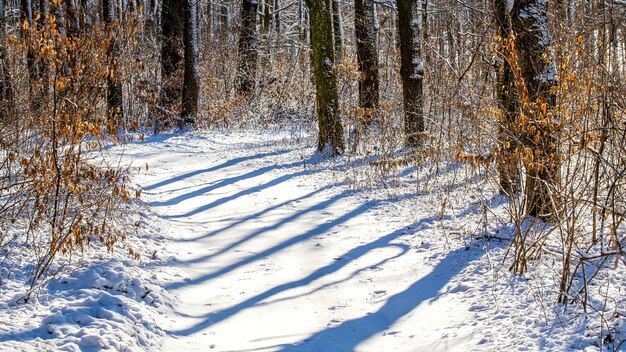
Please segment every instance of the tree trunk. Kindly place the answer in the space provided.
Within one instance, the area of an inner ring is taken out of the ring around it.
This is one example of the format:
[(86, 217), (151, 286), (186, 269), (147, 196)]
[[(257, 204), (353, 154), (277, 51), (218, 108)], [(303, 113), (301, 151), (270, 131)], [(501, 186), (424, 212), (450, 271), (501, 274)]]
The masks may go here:
[[(38, 86), (37, 80), (41, 77), (40, 64), (35, 53), (36, 40), (31, 40), (27, 49), (27, 66), (29, 77), (29, 97), (31, 102), (31, 106), (34, 110), (38, 109), (42, 97), (37, 95), (41, 92), (41, 87)], [(21, 0), (21, 23), (27, 23), (30, 28), (34, 25), (33, 18), (33, 8), (31, 0)], [(22, 35), (28, 36), (27, 32)]]
[(522, 94), (527, 93), (523, 110), (529, 121), (525, 127), (523, 143), (533, 152), (533, 156), (524, 162), (527, 173), (525, 196), (527, 214), (545, 220), (551, 220), (556, 217), (560, 206), (558, 196), (554, 191), (560, 180), (559, 141), (559, 129), (558, 124), (555, 120), (556, 116), (553, 111), (556, 104), (556, 98), (552, 88), (557, 85), (555, 64), (544, 59), (548, 52), (551, 39), (548, 27), (547, 7), (548, 3), (541, 0), (520, 0), (515, 2), (512, 12), (512, 25), (517, 36), (515, 48), (519, 48), (519, 63), (521, 75), (525, 82)]
[(360, 73), (359, 84), (359, 106), (362, 110), (365, 125), (372, 123), (373, 112), (378, 107), (379, 101), (379, 85), (378, 54), (376, 40), (376, 28), (374, 0), (355, 0), (355, 32), (357, 52), (357, 59)]
[(281, 26), (280, 9), (281, 11), (280, 4), (280, 0), (274, 0), (274, 20), (276, 33), (279, 35), (281, 34)]
[(262, 35), (267, 36), (269, 33), (271, 25), (272, 14), (271, 3), (270, 5), (271, 0), (261, 0), (260, 19)]
[[(39, 77), (39, 69), (37, 61), (35, 57), (34, 49), (33, 45), (36, 43), (32, 43), (28, 46), (27, 55), (27, 64), (29, 73), (30, 83), (32, 85), (34, 81)], [(33, 24), (33, 15), (32, 4), (31, 0), (21, 0), (21, 23), (27, 23), (30, 28)]]
[(0, 123), (4, 124), (12, 122), (9, 120), (14, 116), (15, 102), (15, 93), (13, 83), (11, 79), (9, 68), (9, 64), (7, 56), (5, 28), (4, 9), (4, 0), (0, 0)]
[(172, 118), (176, 116), (176, 104), (180, 101), (182, 85), (180, 83), (179, 72), (182, 70), (183, 58), (181, 54), (182, 49), (181, 10), (179, 0), (163, 0), (161, 12), (161, 30), (162, 34), (161, 59), (161, 88), (159, 98), (159, 107), (166, 117)]
[(511, 57), (511, 42), (512, 24), (507, 0), (494, 0), (494, 18), (500, 40), (498, 50), (500, 57), (499, 67), (497, 69), (497, 75), (496, 88), (499, 107), (503, 113), (499, 123), (499, 155), (497, 159), (497, 167), (499, 175), (500, 192), (513, 197), (521, 191), (521, 179), (519, 169), (519, 159), (516, 154), (516, 149), (520, 140), (516, 120), (520, 113), (519, 98), (515, 81), (515, 75), (510, 61)]
[(315, 80), (318, 121), (319, 126), (318, 151), (330, 157), (343, 153), (344, 149), (343, 130), (340, 119), (337, 86), (337, 80), (333, 68), (334, 52), (333, 43), (332, 22), (330, 10), (331, 6), (330, 0), (308, 0), (310, 15), (312, 58)]
[(65, 4), (67, 17), (67, 34), (71, 37), (78, 37), (80, 30), (80, 22), (78, 14), (78, 9), (75, 0), (65, 0)]
[(116, 8), (116, 4), (111, 0), (103, 0), (102, 4), (103, 8), (103, 15), (109, 40), (107, 51), (109, 65), (107, 79), (107, 124), (110, 132), (115, 133), (123, 117), (123, 107), (122, 86), (120, 80), (120, 71), (116, 61), (119, 54), (119, 47), (116, 38), (117, 33)]
[(198, 23), (197, 18), (198, 0), (185, 0), (184, 7), (184, 78), (182, 103), (181, 120), (181, 124), (194, 124), (198, 111), (199, 76), (198, 57)]
[(405, 118), (405, 127), (406, 143), (408, 147), (416, 147), (420, 145), (422, 141), (422, 135), (425, 129), (423, 110), (423, 83), (424, 69), (421, 56), (421, 50), (422, 40), (420, 31), (421, 21), (421, 9), (418, 0), (397, 0), (398, 12), (398, 22), (400, 42), (401, 66), (401, 77), (403, 89), (403, 102)]
[(242, 0), (241, 17), (242, 22), (238, 48), (239, 56), (237, 78), (237, 94), (244, 96), (248, 96), (254, 88), (256, 76), (256, 72), (258, 53), (257, 54), (258, 35), (256, 27), (257, 11), (258, 5), (257, 0)]
[(336, 61), (338, 62), (343, 61), (344, 36), (343, 21), (343, 17), (341, 11), (341, 0), (332, 0), (333, 23), (333, 27), (335, 51)]

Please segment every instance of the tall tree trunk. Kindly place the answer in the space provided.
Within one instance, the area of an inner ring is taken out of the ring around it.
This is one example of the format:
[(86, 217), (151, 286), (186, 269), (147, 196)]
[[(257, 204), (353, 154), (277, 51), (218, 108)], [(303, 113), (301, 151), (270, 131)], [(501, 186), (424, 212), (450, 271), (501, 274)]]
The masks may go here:
[(230, 19), (228, 10), (228, 6), (225, 4), (221, 4), (220, 6), (219, 19), (220, 17), (219, 25), (220, 23), (219, 29), (221, 41), (224, 45), (228, 45), (229, 41), (230, 29)]
[(357, 59), (360, 73), (359, 84), (359, 106), (362, 110), (365, 124), (368, 125), (372, 122), (373, 112), (378, 107), (379, 101), (379, 80), (377, 40), (374, 1), (372, 0), (355, 0), (355, 30), (357, 53)]
[[(34, 50), (33, 43), (28, 46), (27, 55), (27, 63), (31, 85), (38, 78), (39, 74), (39, 69), (38, 64), (36, 60)], [(27, 23), (29, 27), (33, 26), (33, 9), (31, 0), (21, 0), (21, 23)]]
[(198, 22), (197, 20), (198, 0), (185, 0), (184, 9), (184, 76), (182, 103), (181, 120), (181, 124), (194, 124), (197, 116), (198, 110), (199, 78), (198, 55)]
[(511, 196), (519, 193), (521, 189), (521, 180), (519, 168), (519, 161), (515, 151), (520, 145), (516, 142), (520, 140), (516, 120), (520, 112), (519, 97), (515, 83), (515, 74), (509, 60), (513, 58), (511, 54), (512, 24), (507, 0), (494, 0), (494, 18), (500, 40), (498, 50), (500, 61), (497, 70), (497, 77), (496, 88), (499, 107), (503, 113), (499, 123), (499, 132), (500, 154), (497, 160), (497, 165), (501, 193)]
[[(36, 57), (35, 50), (36, 40), (31, 40), (27, 49), (27, 67), (29, 75), (29, 96), (31, 103), (31, 107), (35, 110), (37, 110), (41, 101), (41, 96), (37, 96), (38, 92), (40, 92), (41, 88), (36, 86), (41, 73), (40, 70), (40, 64)], [(28, 24), (29, 28), (34, 25), (33, 18), (33, 8), (31, 0), (21, 0), (21, 21)], [(29, 36), (29, 33), (23, 33), (24, 36)]]
[(280, 13), (281, 11), (280, 4), (280, 0), (274, 0), (274, 14), (273, 12), (274, 17), (275, 29), (277, 34), (280, 35), (282, 30), (281, 25), (281, 17)]
[(256, 76), (256, 71), (258, 54), (257, 50), (258, 42), (258, 35), (256, 27), (257, 12), (258, 4), (257, 0), (243, 0), (241, 8), (241, 20), (242, 22), (238, 50), (239, 56), (237, 78), (237, 92), (239, 95), (248, 96), (254, 88)]
[(161, 58), (161, 89), (159, 97), (159, 105), (160, 109), (165, 115), (171, 118), (175, 117), (177, 113), (176, 103), (180, 101), (182, 84), (180, 83), (179, 74), (183, 65), (183, 57), (181, 53), (182, 46), (181, 4), (179, 0), (163, 0), (161, 12), (161, 31), (162, 35)]
[(260, 19), (262, 33), (265, 37), (269, 33), (271, 25), (272, 13), (272, 8), (271, 0), (261, 0)]
[(6, 124), (11, 122), (10, 120), (14, 117), (15, 101), (15, 93), (13, 83), (11, 79), (8, 60), (7, 56), (5, 27), (4, 10), (4, 0), (0, 0), (0, 124)]
[(424, 69), (421, 56), (422, 39), (420, 29), (422, 16), (419, 0), (397, 0), (398, 12), (398, 22), (400, 42), (401, 64), (401, 77), (403, 89), (403, 97), (406, 143), (408, 147), (416, 147), (420, 145), (422, 140), (422, 135), (425, 130), (423, 107), (423, 83)]
[(527, 173), (525, 196), (527, 214), (546, 220), (554, 219), (558, 215), (559, 203), (558, 195), (553, 192), (560, 180), (559, 141), (559, 126), (553, 111), (556, 104), (556, 97), (552, 89), (557, 85), (556, 76), (556, 68), (553, 62), (549, 62), (545, 57), (548, 53), (551, 37), (549, 32), (547, 10), (548, 2), (540, 0), (520, 0), (515, 2), (512, 12), (512, 25), (517, 36), (515, 48), (519, 48), (519, 63), (521, 75), (525, 82), (525, 90), (522, 95), (527, 92), (527, 101), (522, 108), (529, 122), (525, 129), (526, 136), (523, 141), (533, 152), (533, 156), (524, 162)]
[(340, 119), (337, 86), (337, 80), (333, 68), (334, 55), (332, 25), (330, 0), (307, 0), (310, 12), (312, 59), (315, 79), (317, 111), (319, 128), (318, 151), (330, 157), (343, 153), (344, 149), (343, 130)]
[(206, 38), (208, 42), (207, 44), (210, 44), (213, 38), (214, 32), (214, 22), (215, 24), (213, 10), (214, 12), (213, 5), (213, 0), (208, 0), (207, 3), (206, 18), (207, 16), (207, 28), (206, 32), (207, 32)]
[(338, 62), (343, 61), (344, 39), (343, 18), (341, 10), (341, 0), (332, 0), (333, 24), (334, 41), (336, 61)]
[(75, 2), (77, 0), (65, 0), (65, 4), (67, 17), (66, 16), (67, 22), (67, 34), (71, 37), (78, 37), (80, 30), (80, 21), (78, 13), (78, 8)]
[(103, 10), (103, 17), (105, 22), (108, 40), (109, 39), (107, 51), (109, 65), (107, 79), (107, 125), (111, 133), (116, 133), (117, 129), (123, 118), (123, 107), (122, 86), (120, 80), (120, 71), (117, 62), (117, 58), (119, 55), (119, 46), (116, 39), (117, 34), (116, 5), (112, 0), (103, 0), (102, 4)]
[(298, 0), (298, 7), (299, 5), (298, 12), (298, 27), (299, 37), (302, 42), (306, 42), (307, 36), (307, 32), (306, 23), (307, 25), (306, 17), (305, 0)]

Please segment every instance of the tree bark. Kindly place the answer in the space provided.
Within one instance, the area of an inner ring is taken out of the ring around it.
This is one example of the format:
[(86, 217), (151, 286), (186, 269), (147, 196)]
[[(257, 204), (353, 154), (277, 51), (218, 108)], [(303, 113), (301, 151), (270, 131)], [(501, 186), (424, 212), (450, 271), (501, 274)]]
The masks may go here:
[(359, 106), (362, 110), (365, 125), (369, 125), (372, 121), (374, 110), (378, 107), (379, 101), (379, 81), (377, 40), (376, 35), (375, 5), (373, 0), (355, 0), (355, 32), (357, 52), (357, 59), (360, 73), (359, 84)]
[(198, 0), (185, 0), (184, 9), (184, 76), (182, 104), (181, 119), (181, 124), (194, 124), (197, 116), (198, 110), (199, 78), (198, 49), (198, 22), (197, 20)]
[(258, 33), (256, 27), (257, 12), (258, 4), (257, 0), (242, 0), (241, 17), (242, 22), (238, 50), (239, 56), (237, 78), (237, 94), (244, 96), (248, 96), (253, 90), (255, 85), (258, 54), (257, 50), (258, 40)]
[(336, 61), (338, 62), (343, 61), (344, 36), (343, 21), (343, 17), (341, 11), (341, 0), (332, 0), (333, 24), (334, 41)]
[(71, 37), (77, 37), (80, 32), (80, 22), (78, 14), (78, 9), (75, 0), (65, 0), (65, 4), (67, 17), (67, 34)]
[(182, 86), (180, 83), (179, 74), (182, 70), (183, 65), (182, 46), (182, 42), (181, 4), (179, 0), (163, 0), (161, 12), (161, 31), (162, 35), (161, 58), (161, 88), (159, 98), (159, 105), (160, 109), (165, 115), (171, 118), (176, 117), (176, 104), (180, 101)]
[(314, 72), (319, 131), (318, 144), (318, 151), (330, 157), (342, 154), (344, 150), (343, 130), (340, 119), (336, 76), (333, 70), (334, 51), (330, 0), (307, 0), (310, 13), (312, 60)]
[(532, 152), (532, 157), (525, 161), (525, 167), (527, 172), (525, 196), (527, 214), (545, 220), (553, 220), (558, 214), (560, 203), (558, 196), (554, 191), (560, 180), (559, 141), (559, 129), (556, 117), (553, 113), (556, 103), (556, 97), (552, 89), (557, 85), (556, 76), (556, 68), (554, 63), (544, 59), (548, 52), (551, 41), (548, 25), (547, 7), (548, 3), (542, 0), (520, 0), (515, 2), (512, 12), (512, 25), (517, 36), (515, 45), (519, 50), (519, 64), (522, 77), (525, 83), (523, 95), (527, 92), (527, 102), (522, 108), (528, 119), (523, 142)]
[(512, 23), (507, 0), (494, 0), (494, 16), (499, 38), (498, 52), (500, 56), (500, 61), (497, 70), (497, 78), (496, 85), (497, 99), (502, 115), (499, 122), (499, 154), (497, 160), (497, 168), (499, 176), (500, 193), (513, 196), (519, 193), (521, 189), (521, 180), (519, 166), (519, 159), (515, 151), (520, 146), (518, 142), (520, 138), (516, 121), (520, 113), (520, 106), (519, 97), (515, 83), (515, 74), (511, 65), (511, 45)]
[(107, 51), (109, 65), (107, 79), (107, 124), (110, 132), (115, 132), (123, 117), (123, 107), (122, 86), (120, 80), (120, 74), (117, 59), (119, 55), (119, 46), (116, 39), (117, 30), (116, 11), (116, 4), (111, 0), (103, 0), (102, 4), (103, 8), (103, 17), (105, 22), (108, 40), (109, 39)]
[(422, 135), (425, 129), (423, 110), (423, 83), (424, 69), (421, 56), (422, 37), (421, 36), (421, 8), (418, 0), (397, 0), (398, 12), (398, 22), (400, 42), (401, 66), (401, 77), (403, 89), (403, 102), (405, 118), (405, 125), (406, 145), (409, 147), (418, 147), (422, 142)]
[(0, 123), (4, 124), (9, 123), (14, 114), (15, 104), (15, 93), (13, 83), (11, 79), (6, 47), (5, 23), (4, 14), (4, 0), (0, 0)]

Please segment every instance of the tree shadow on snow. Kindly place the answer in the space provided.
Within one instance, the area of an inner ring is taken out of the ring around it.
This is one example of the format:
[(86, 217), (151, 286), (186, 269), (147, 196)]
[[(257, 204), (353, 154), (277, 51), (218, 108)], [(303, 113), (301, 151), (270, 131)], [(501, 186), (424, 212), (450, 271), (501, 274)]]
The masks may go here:
[(289, 150), (285, 149), (281, 150), (245, 156), (232, 159), (215, 166), (204, 169), (200, 169), (188, 172), (148, 186), (144, 187), (143, 190), (148, 191), (181, 181), (188, 178), (203, 174), (212, 172), (239, 164), (243, 162), (250, 161), (267, 157), (281, 155), (289, 152)]
[[(289, 290), (306, 286), (336, 272), (362, 257), (375, 250), (385, 248), (397, 248), (398, 252), (384, 259), (357, 270), (344, 279), (323, 285), (305, 294), (311, 294), (326, 287), (338, 284), (349, 280), (361, 272), (378, 267), (405, 254), (410, 249), (408, 245), (403, 243), (394, 243), (400, 236), (407, 235), (437, 220), (434, 218), (425, 218), (416, 223), (399, 229), (370, 242), (353, 248), (339, 257), (331, 263), (316, 270), (303, 278), (282, 284), (223, 310), (208, 314), (204, 320), (186, 329), (178, 331), (168, 331), (169, 334), (180, 336), (187, 336), (201, 331), (233, 316), (246, 309), (263, 304), (270, 304), (266, 300)], [(328, 225), (319, 227), (302, 235), (296, 237), (262, 253), (235, 264), (237, 266), (250, 262), (252, 258), (262, 258), (289, 244), (304, 240), (316, 234), (328, 231)], [(333, 222), (331, 227), (360, 213), (364, 209), (371, 209), (373, 204), (369, 203), (365, 206), (359, 207)], [(288, 298), (282, 298), (271, 303), (299, 297), (293, 296)], [(441, 287), (448, 281), (442, 279)], [(233, 270), (227, 267), (221, 271)], [(209, 276), (216, 276), (216, 272)]]
[(467, 260), (464, 256), (465, 249), (457, 249), (446, 254), (445, 258), (438, 262), (431, 272), (419, 279), (406, 289), (388, 298), (383, 306), (375, 312), (356, 318), (344, 321), (338, 325), (325, 329), (314, 334), (297, 344), (272, 346), (278, 350), (291, 352), (300, 351), (353, 351), (363, 342), (372, 337), (389, 329), (398, 321), (420, 305), (436, 300), (442, 293), (441, 291), (447, 283), (463, 269), (467, 266)]

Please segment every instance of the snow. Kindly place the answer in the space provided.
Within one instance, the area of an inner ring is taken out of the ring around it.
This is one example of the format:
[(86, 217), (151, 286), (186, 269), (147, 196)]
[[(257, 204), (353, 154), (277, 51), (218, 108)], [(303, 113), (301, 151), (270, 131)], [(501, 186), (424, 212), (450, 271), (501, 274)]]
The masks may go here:
[[(610, 311), (623, 312), (621, 317), (585, 315), (572, 305), (567, 308), (554, 304), (554, 270), (549, 260), (520, 277), (512, 276), (503, 260), (513, 228), (506, 223), (505, 199), (498, 196), (487, 178), (455, 165), (443, 168), (440, 181), (433, 181), (433, 170), (409, 166), (399, 174), (397, 188), (381, 187), (395, 182), (389, 179), (374, 180), (365, 159), (344, 157), (332, 160), (313, 153), (314, 138), (291, 139), (288, 133), (229, 133), (213, 132), (155, 136), (114, 150), (135, 166), (150, 166), (133, 177), (143, 189), (143, 203), (137, 215), (141, 236), (127, 240), (137, 242), (144, 256), (138, 262), (117, 253), (112, 257), (92, 252), (78, 269), (53, 279), (34, 303), (20, 304), (4, 293), (15, 292), (16, 282), (3, 283), (0, 299), (0, 351), (76, 350), (177, 351), (390, 351), (597, 350), (605, 318), (624, 338), (626, 298), (615, 294)], [(626, 277), (623, 270), (606, 280), (606, 286), (624, 292)], [(369, 187), (354, 188), (368, 179)], [(417, 181), (424, 191), (415, 192)]]

